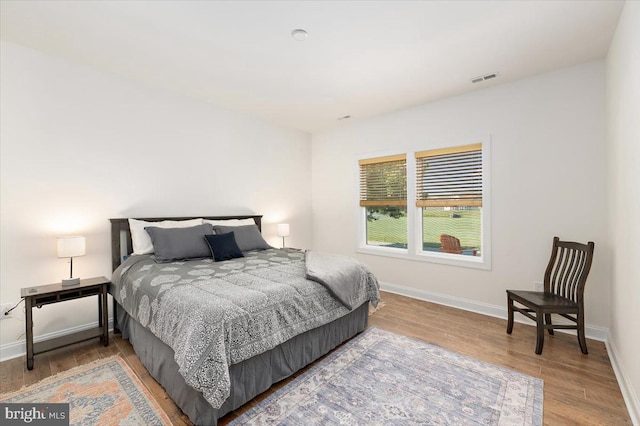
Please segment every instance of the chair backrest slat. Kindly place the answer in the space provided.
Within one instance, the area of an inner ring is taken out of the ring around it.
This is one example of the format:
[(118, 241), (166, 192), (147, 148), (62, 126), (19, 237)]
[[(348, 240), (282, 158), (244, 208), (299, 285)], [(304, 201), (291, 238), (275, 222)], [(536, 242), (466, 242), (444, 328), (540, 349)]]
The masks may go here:
[(559, 273), (558, 280), (554, 284), (556, 288), (556, 292), (560, 294), (564, 297), (568, 297), (566, 290), (566, 278), (568, 271), (568, 266), (570, 254), (565, 248), (561, 247), (560, 251), (561, 255), (561, 259), (557, 266)]
[(572, 296), (571, 299), (575, 300), (576, 298), (581, 275), (582, 276), (584, 268), (585, 258), (586, 256), (584, 252), (576, 250), (573, 250), (576, 260), (576, 265), (573, 270), (570, 282), (570, 288)]
[(574, 289), (574, 278), (578, 272), (577, 264), (576, 259), (579, 252), (575, 250), (570, 249), (566, 249), (568, 253), (568, 257), (570, 260), (566, 272), (565, 280), (562, 284), (565, 289), (565, 297), (569, 298), (573, 300), (575, 296)]

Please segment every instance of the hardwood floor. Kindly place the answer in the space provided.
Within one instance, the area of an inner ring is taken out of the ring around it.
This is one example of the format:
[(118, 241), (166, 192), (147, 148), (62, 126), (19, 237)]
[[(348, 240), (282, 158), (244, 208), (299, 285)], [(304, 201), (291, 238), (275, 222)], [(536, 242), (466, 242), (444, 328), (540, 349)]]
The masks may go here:
[[(506, 335), (506, 320), (499, 319), (384, 292), (381, 297), (385, 305), (369, 317), (369, 326), (374, 326), (415, 338), (473, 357), (544, 379), (544, 425), (623, 425), (631, 422), (604, 344), (597, 341), (587, 340), (589, 355), (581, 354), (576, 336), (556, 332), (554, 337), (546, 335), (543, 355), (535, 355), (535, 327), (516, 323), (512, 335)], [(5, 393), (36, 382), (46, 377), (96, 359), (120, 353), (155, 397), (175, 425), (191, 425), (191, 423), (140, 363), (130, 344), (117, 335), (112, 338), (109, 348), (102, 346), (97, 340), (83, 343), (36, 356), (34, 370), (28, 372), (24, 356), (0, 363), (0, 393)], [(239, 410), (224, 417), (219, 423), (223, 425), (285, 383), (284, 380)]]

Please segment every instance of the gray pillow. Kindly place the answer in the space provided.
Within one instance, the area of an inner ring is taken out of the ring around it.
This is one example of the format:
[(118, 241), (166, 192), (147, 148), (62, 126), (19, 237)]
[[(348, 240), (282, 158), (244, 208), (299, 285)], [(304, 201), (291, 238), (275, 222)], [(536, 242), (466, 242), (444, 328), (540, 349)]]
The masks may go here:
[(154, 247), (156, 261), (160, 263), (171, 262), (169, 261), (212, 257), (211, 252), (204, 236), (213, 234), (213, 228), (211, 224), (204, 224), (185, 228), (163, 228), (150, 226), (145, 228), (151, 239)]
[(232, 226), (222, 226), (218, 225), (214, 226), (215, 234), (221, 234), (233, 232), (237, 244), (241, 251), (260, 250), (269, 249), (271, 248), (263, 238), (257, 226), (258, 225)]

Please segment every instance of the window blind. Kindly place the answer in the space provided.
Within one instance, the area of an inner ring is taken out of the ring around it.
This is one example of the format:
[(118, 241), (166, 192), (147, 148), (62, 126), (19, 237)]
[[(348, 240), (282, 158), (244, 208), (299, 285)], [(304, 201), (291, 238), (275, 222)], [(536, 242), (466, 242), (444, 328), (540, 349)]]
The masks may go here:
[(407, 200), (406, 159), (406, 154), (359, 160), (360, 178), (360, 206), (406, 206)]
[(416, 162), (416, 188), (417, 192), (416, 205), (420, 207), (448, 207), (461, 206), (482, 207), (482, 185), (483, 181), (482, 168), (482, 143), (470, 145), (418, 152), (415, 154)]

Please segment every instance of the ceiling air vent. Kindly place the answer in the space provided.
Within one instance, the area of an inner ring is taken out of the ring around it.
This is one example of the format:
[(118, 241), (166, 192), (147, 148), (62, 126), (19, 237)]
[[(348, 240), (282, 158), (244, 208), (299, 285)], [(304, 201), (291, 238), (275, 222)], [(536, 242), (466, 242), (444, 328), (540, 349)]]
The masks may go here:
[(498, 76), (498, 73), (491, 73), (493, 74), (489, 74), (481, 76), (476, 77), (471, 80), (473, 84), (474, 83), (477, 83), (495, 78)]

